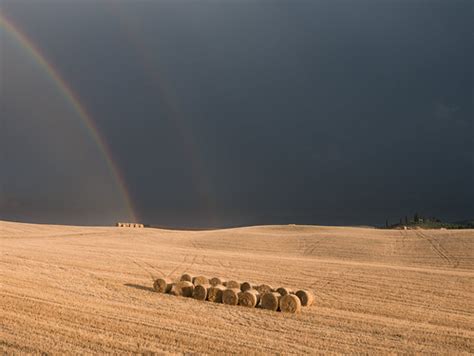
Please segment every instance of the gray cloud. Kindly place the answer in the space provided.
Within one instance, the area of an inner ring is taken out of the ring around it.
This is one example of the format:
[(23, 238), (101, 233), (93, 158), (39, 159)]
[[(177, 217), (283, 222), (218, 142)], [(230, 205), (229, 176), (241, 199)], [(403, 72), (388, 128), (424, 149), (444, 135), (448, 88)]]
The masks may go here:
[[(467, 218), (473, 216), (472, 157), (472, 61), (470, 1), (430, 1), (385, 2), (366, 0), (357, 3), (328, 1), (266, 2), (119, 2), (112, 6), (95, 2), (23, 2), (4, 0), (1, 7), (37, 44), (77, 92), (96, 121), (124, 175), (129, 190), (144, 221), (164, 225), (222, 225), (264, 223), (384, 224), (386, 218), (397, 218), (416, 211), (449, 219)], [(46, 93), (51, 88), (32, 74), (26, 83), (16, 61), (2, 52), (2, 75), (9, 74), (8, 93), (0, 98), (2, 117), (9, 117), (10, 132), (21, 132), (20, 122), (27, 123), (33, 118), (30, 107), (49, 111), (51, 124), (61, 110), (39, 102), (34, 90)], [(70, 185), (97, 192), (110, 183), (92, 151), (78, 159), (98, 172), (95, 182), (82, 171), (75, 172), (73, 180), (51, 179), (43, 172), (37, 175), (38, 183), (58, 201)], [(4, 188), (10, 201), (20, 200), (28, 182), (24, 177), (38, 169), (37, 161), (18, 141), (8, 140), (10, 159), (1, 165), (15, 165)], [(36, 217), (40, 220), (89, 222), (96, 201), (84, 199), (81, 209), (65, 209), (59, 219), (55, 213), (40, 212), (41, 201), (52, 206), (39, 193), (30, 197), (39, 203), (16, 209), (15, 217)], [(87, 137), (71, 134), (71, 146), (57, 157), (45, 155), (55, 165), (78, 155), (74, 147), (87, 147)], [(110, 191), (102, 197), (101, 221), (112, 222), (117, 203)], [(50, 141), (50, 148), (62, 146), (42, 134), (36, 139)], [(30, 95), (17, 95), (22, 90), (29, 90)]]

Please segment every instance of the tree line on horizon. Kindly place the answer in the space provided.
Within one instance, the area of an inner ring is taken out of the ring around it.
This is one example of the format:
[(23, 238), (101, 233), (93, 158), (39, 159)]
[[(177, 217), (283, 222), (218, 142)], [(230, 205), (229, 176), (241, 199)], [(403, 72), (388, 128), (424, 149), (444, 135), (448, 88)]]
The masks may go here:
[(414, 227), (439, 228), (457, 229), (470, 228), (474, 228), (474, 220), (469, 220), (457, 222), (449, 223), (451, 222), (444, 222), (440, 219), (436, 217), (432, 216), (427, 217), (421, 215), (416, 211), (411, 219), (407, 214), (404, 218), (400, 217), (398, 223), (390, 223), (389, 219), (386, 219), (385, 228), (389, 229), (391, 228)]

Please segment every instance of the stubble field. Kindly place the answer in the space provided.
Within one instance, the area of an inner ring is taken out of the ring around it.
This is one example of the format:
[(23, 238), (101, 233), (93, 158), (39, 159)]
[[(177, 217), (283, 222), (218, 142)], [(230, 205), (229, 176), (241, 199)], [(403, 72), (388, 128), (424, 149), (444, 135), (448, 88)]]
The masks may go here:
[[(8, 353), (185, 353), (320, 353), (328, 351), (338, 353), (474, 353), (474, 230), (383, 230), (364, 228), (301, 226), (267, 226), (208, 231), (181, 231), (103, 227), (75, 227), (0, 222), (0, 351)], [(311, 289), (316, 295), (316, 304), (295, 315), (198, 301), (152, 292), (153, 278), (165, 276), (177, 278), (184, 272), (280, 286)]]

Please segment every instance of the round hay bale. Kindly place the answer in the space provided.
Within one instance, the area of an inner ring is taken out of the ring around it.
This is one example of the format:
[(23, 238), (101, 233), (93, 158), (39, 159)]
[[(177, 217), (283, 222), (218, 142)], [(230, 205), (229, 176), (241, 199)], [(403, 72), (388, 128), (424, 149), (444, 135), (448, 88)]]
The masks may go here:
[(208, 291), (207, 300), (211, 302), (222, 303), (222, 300), (223, 292), (226, 288), (227, 287), (220, 285), (216, 285), (218, 286), (212, 286)]
[(289, 294), (286, 295), (281, 297), (280, 300), (280, 310), (283, 312), (292, 313), (296, 313), (301, 311), (301, 302), (299, 298), (295, 295)]
[(183, 286), (181, 286), (182, 291), (182, 295), (185, 297), (192, 297), (194, 289), (194, 285), (192, 283), (188, 282), (187, 283), (187, 284)]
[(225, 282), (219, 278), (218, 277), (214, 277), (210, 279), (209, 282), (212, 286), (223, 285)]
[(189, 297), (193, 297), (194, 286), (191, 282), (187, 281), (181, 281), (176, 283), (172, 286), (170, 294), (177, 296)]
[(313, 304), (314, 300), (314, 296), (312, 292), (305, 290), (298, 290), (295, 294), (300, 300), (302, 306), (309, 306)]
[(154, 281), (153, 287), (156, 292), (163, 293), (169, 293), (171, 289), (173, 284), (172, 283), (169, 279), (161, 278), (159, 278)]
[(275, 292), (266, 292), (268, 293), (264, 293), (261, 297), (261, 302), (260, 304), (263, 309), (272, 310), (272, 311), (276, 311), (279, 309), (279, 305), (281, 296), (279, 293)]
[(197, 285), (209, 284), (209, 279), (207, 277), (203, 276), (197, 276), (192, 279), (192, 283), (196, 286)]
[(241, 291), (244, 292), (248, 290), (253, 289), (253, 286), (248, 282), (243, 282), (240, 287)]
[(199, 300), (204, 301), (207, 299), (208, 291), (212, 285), (208, 284), (203, 285), (199, 284), (200, 285), (195, 286), (193, 292), (193, 298)]
[(269, 285), (265, 284), (261, 284), (255, 288), (259, 293), (263, 295), (265, 293), (274, 292), (274, 289)]
[(239, 289), (240, 291), (241, 286), (240, 282), (234, 280), (230, 280), (225, 283), (225, 285), (226, 287), (232, 289)]
[(252, 289), (238, 293), (238, 304), (245, 307), (248, 307), (252, 308), (257, 306), (260, 300), (260, 295), (257, 290)]
[(223, 291), (222, 298), (223, 303), (229, 305), (238, 305), (239, 298), (238, 295), (241, 292), (240, 289), (234, 288), (228, 288)]
[(179, 296), (178, 293), (178, 289), (176, 287), (176, 283), (173, 283), (171, 288), (169, 292), (169, 294), (175, 296)]
[(278, 287), (276, 291), (282, 296), (286, 295), (287, 294), (292, 294), (292, 293), (291, 289), (284, 287)]
[(193, 278), (191, 275), (186, 273), (187, 274), (183, 274), (180, 279), (180, 281), (185, 281), (192, 282)]

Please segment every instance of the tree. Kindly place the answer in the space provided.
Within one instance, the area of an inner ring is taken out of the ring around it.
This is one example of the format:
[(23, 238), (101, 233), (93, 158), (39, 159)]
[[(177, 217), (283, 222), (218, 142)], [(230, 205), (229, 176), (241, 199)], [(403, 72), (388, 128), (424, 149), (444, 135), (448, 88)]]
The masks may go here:
[(409, 217), (405, 216), (405, 225), (408, 225), (408, 218)]
[(417, 223), (419, 222), (419, 214), (416, 212), (414, 215), (414, 222)]
[(386, 221), (386, 225), (385, 223), (386, 227), (387, 229), (389, 227), (389, 223), (387, 218)]

